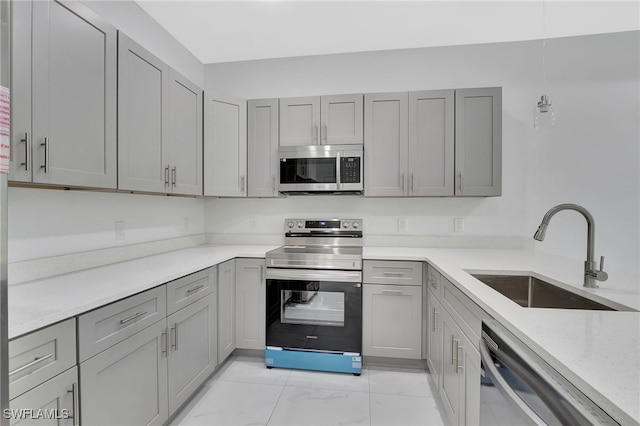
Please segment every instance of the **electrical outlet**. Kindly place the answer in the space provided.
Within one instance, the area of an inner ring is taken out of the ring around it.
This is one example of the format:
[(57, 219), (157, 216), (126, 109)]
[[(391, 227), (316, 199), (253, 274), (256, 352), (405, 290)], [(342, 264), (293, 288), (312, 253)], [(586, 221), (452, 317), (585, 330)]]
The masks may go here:
[(406, 218), (398, 218), (398, 232), (407, 232), (408, 226), (408, 222)]
[(464, 218), (454, 218), (454, 232), (464, 232)]
[(250, 230), (254, 231), (257, 230), (257, 223), (256, 218), (255, 216), (251, 216), (249, 219), (249, 226)]
[(125, 232), (125, 221), (116, 221), (115, 224), (115, 239), (118, 240), (125, 240), (126, 237)]

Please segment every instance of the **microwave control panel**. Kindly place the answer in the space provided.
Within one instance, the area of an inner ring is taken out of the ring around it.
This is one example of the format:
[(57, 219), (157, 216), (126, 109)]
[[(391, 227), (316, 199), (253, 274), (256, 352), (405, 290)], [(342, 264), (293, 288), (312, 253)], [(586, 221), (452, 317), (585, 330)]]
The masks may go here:
[(359, 157), (341, 157), (340, 160), (340, 179), (341, 183), (360, 183), (361, 167), (360, 160), (362, 159)]

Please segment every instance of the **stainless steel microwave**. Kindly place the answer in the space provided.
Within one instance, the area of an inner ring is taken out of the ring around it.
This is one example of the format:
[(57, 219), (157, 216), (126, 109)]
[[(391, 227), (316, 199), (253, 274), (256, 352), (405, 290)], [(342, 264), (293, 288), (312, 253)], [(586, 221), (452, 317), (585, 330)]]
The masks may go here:
[(279, 184), (278, 188), (280, 192), (292, 194), (325, 193), (344, 193), (361, 194), (363, 190), (363, 145), (315, 145), (311, 146), (279, 147)]

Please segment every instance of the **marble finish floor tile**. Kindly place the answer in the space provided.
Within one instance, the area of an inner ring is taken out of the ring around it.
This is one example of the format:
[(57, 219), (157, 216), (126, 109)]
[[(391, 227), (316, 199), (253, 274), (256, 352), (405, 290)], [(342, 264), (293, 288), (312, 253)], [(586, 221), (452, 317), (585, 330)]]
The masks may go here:
[(405, 369), (381, 367), (369, 367), (369, 373), (370, 393), (377, 393), (410, 396), (433, 397), (426, 373), (427, 372), (415, 369)]
[(286, 386), (306, 387), (324, 389), (329, 389), (354, 392), (369, 392), (369, 378), (367, 369), (364, 367), (360, 376), (355, 376), (352, 374), (334, 373), (314, 371), (292, 370), (286, 382)]
[(239, 382), (281, 385), (285, 384), (290, 374), (291, 370), (279, 368), (270, 369), (266, 368), (263, 359), (246, 357), (240, 357), (232, 359), (224, 366), (224, 370), (219, 373), (213, 380), (219, 380)]
[(383, 394), (371, 394), (370, 398), (371, 410), (371, 426), (395, 426), (399, 425), (408, 426), (412, 425), (429, 426), (442, 426), (444, 425), (440, 411), (434, 398)]
[(296, 387), (285, 387), (283, 392), (270, 420), (268, 425), (290, 426), (315, 425), (370, 425), (369, 394), (361, 392), (349, 392), (336, 390)]
[(212, 384), (207, 392), (179, 423), (174, 423), (181, 426), (194, 425), (205, 425), (209, 426), (224, 425), (266, 425), (283, 390), (283, 386), (262, 384), (233, 382), (220, 380)]

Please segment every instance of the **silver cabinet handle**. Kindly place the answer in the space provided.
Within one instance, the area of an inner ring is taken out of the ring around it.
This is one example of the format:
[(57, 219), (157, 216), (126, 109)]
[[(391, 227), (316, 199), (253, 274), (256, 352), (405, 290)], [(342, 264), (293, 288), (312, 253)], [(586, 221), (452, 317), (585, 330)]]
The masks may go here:
[(171, 329), (171, 338), (172, 344), (171, 342), (171, 346), (176, 352), (178, 349), (178, 323), (176, 323)]
[(276, 176), (273, 176), (272, 179), (272, 190), (275, 195), (276, 192)]
[(264, 273), (265, 267), (264, 265), (260, 265), (260, 279), (261, 285), (264, 281)]
[(414, 181), (414, 173), (411, 173), (410, 176), (410, 189), (413, 194), (414, 188), (415, 190)]
[(397, 290), (382, 290), (381, 292), (384, 294), (391, 294), (400, 295), (404, 294), (404, 292)]
[(168, 164), (165, 168), (164, 175), (165, 173), (165, 186), (168, 186), (169, 184), (169, 171), (170, 167)]
[(456, 362), (454, 366), (456, 373), (460, 370), (464, 370), (464, 364), (461, 364), (460, 359), (461, 361), (460, 352), (462, 350), (464, 350), (464, 347), (459, 344), (459, 340), (456, 340)]
[(197, 286), (196, 286), (187, 290), (187, 294), (190, 294), (195, 292), (205, 287), (206, 286), (202, 284)]
[(401, 272), (383, 271), (382, 274), (386, 276), (403, 276), (406, 274), (402, 272)]
[(160, 345), (162, 349), (161, 350), (161, 354), (163, 354), (167, 357), (168, 346), (168, 342), (167, 335), (168, 329), (164, 328), (166, 329), (161, 333), (161, 340)]
[(314, 144), (318, 144), (318, 126), (316, 123), (314, 126), (314, 134), (313, 136)]
[(17, 374), (30, 368), (50, 358), (55, 354), (51, 353), (50, 353), (40, 358), (37, 357), (32, 361), (25, 365), (14, 370), (9, 373), (9, 377), (10, 376)]
[(453, 365), (454, 363), (455, 358), (454, 353), (454, 337), (452, 333), (450, 341), (450, 349), (451, 355), (450, 364)]
[(405, 175), (403, 174), (401, 174), (401, 189), (404, 195), (405, 189)]
[(458, 187), (460, 191), (461, 192), (462, 192), (463, 186), (463, 176), (461, 172), (459, 174), (458, 172), (459, 183)]
[(432, 319), (433, 317), (432, 331), (435, 332), (438, 330), (437, 325), (437, 316), (439, 315), (438, 311), (434, 308), (433, 307), (433, 312)]
[(146, 312), (148, 311), (144, 311), (142, 312), (138, 312), (127, 318), (120, 320), (121, 325), (122, 324), (125, 324), (138, 318), (148, 313)]
[(25, 144), (25, 162), (21, 163), (20, 165), (25, 167), (25, 171), (29, 171), (31, 162), (30, 159), (30, 146), (29, 133), (25, 131), (24, 138), (19, 140), (21, 141), (20, 142)]
[(323, 136), (324, 144), (328, 143), (327, 142), (327, 134), (328, 128), (326, 123), (327, 122), (323, 123)]
[(73, 425), (75, 426), (79, 425), (78, 399), (77, 384), (77, 383), (73, 382), (71, 390), (66, 391), (71, 393), (72, 395), (72, 409), (73, 415), (69, 416), (69, 418), (73, 420)]
[(177, 174), (177, 168), (175, 165), (172, 169), (172, 186), (174, 187), (176, 186)]
[(243, 174), (240, 179), (240, 189), (243, 194), (245, 191), (245, 177)]
[(459, 340), (457, 339), (453, 339), (452, 337), (452, 364), (454, 368), (454, 373), (456, 373), (457, 375), (458, 369), (458, 360)]
[(39, 144), (44, 147), (44, 163), (45, 164), (41, 165), (41, 169), (44, 169), (45, 174), (49, 172), (49, 153), (50, 147), (49, 140), (46, 136), (44, 139), (44, 143)]

